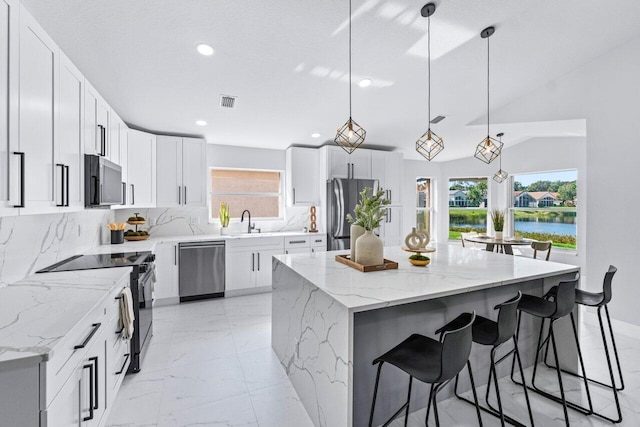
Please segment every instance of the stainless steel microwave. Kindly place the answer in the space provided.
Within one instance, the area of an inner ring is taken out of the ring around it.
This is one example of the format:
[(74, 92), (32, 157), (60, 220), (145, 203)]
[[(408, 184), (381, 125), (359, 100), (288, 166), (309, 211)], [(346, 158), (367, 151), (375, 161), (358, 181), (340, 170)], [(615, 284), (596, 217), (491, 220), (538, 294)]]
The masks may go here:
[(124, 195), (123, 194), (122, 171), (120, 166), (100, 156), (94, 155), (85, 155), (85, 207), (93, 208), (98, 207), (107, 207), (111, 205), (122, 204)]

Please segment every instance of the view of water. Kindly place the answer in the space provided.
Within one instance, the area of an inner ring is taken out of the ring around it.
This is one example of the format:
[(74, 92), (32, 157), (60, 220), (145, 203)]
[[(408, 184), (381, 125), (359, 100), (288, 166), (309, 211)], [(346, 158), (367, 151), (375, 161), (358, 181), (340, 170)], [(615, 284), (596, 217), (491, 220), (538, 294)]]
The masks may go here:
[[(519, 221), (515, 221), (515, 232), (534, 232), (551, 234), (576, 236), (576, 224), (567, 223), (551, 222), (520, 221)], [(453, 223), (450, 225), (457, 227), (469, 227), (473, 229), (487, 229), (486, 223), (471, 224), (465, 223)]]

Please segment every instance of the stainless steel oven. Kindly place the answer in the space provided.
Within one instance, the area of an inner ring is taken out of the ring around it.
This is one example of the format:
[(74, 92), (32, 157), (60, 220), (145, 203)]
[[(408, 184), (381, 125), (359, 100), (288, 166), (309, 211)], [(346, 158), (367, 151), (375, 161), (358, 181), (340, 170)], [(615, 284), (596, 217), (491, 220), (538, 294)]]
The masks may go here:
[(141, 365), (141, 361), (148, 347), (153, 331), (152, 323), (153, 319), (152, 279), (154, 264), (152, 258), (146, 262), (134, 268), (131, 274), (131, 282), (130, 282), (134, 303), (136, 315), (134, 322), (134, 334), (131, 341), (131, 353), (133, 356), (130, 364), (128, 373), (136, 373), (140, 371)]

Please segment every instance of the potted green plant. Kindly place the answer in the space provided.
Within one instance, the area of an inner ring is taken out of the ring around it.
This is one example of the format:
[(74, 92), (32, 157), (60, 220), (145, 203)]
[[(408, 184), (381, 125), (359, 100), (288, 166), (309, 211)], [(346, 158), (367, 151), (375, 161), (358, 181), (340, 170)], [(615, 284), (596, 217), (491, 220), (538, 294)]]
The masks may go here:
[(228, 203), (227, 203), (222, 202), (220, 206), (219, 211), (219, 218), (221, 227), (220, 232), (221, 235), (225, 235), (228, 234), (228, 227), (230, 219), (230, 216)]
[(491, 209), (491, 216), (496, 239), (502, 240), (503, 236), (504, 223), (505, 219), (505, 212), (500, 209)]
[(346, 219), (353, 225), (360, 226), (365, 231), (354, 242), (352, 233), (352, 252), (354, 247), (356, 252), (352, 254), (352, 260), (363, 265), (378, 265), (382, 264), (384, 260), (383, 253), (383, 244), (381, 239), (372, 232), (380, 226), (387, 213), (385, 206), (389, 205), (390, 201), (384, 197), (385, 191), (381, 188), (374, 193), (371, 188), (365, 187), (360, 194), (360, 203), (355, 206), (354, 210), (355, 218), (348, 213)]

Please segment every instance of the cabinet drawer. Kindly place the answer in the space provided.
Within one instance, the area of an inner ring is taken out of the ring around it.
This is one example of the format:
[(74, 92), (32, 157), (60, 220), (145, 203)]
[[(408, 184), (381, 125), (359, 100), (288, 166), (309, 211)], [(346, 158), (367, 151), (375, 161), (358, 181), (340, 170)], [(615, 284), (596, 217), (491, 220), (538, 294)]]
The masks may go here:
[(310, 245), (313, 247), (322, 247), (326, 248), (327, 243), (325, 234), (317, 234), (319, 235), (310, 236)]
[(102, 300), (100, 304), (84, 317), (60, 342), (56, 347), (52, 359), (40, 365), (44, 371), (45, 395), (45, 407), (49, 405), (86, 354), (100, 336), (104, 339), (102, 334), (111, 318), (107, 315), (113, 313), (114, 301), (121, 291), (122, 286), (117, 286)]
[(246, 250), (246, 248), (251, 248), (250, 250), (263, 248), (264, 247), (268, 247), (277, 246), (282, 247), (283, 241), (282, 237), (269, 236), (271, 237), (251, 237), (233, 238), (226, 240), (226, 247), (232, 250), (236, 248), (245, 248), (242, 250)]
[(289, 249), (309, 247), (311, 239), (309, 236), (291, 236), (289, 237), (285, 237), (285, 241), (284, 243), (285, 249)]

